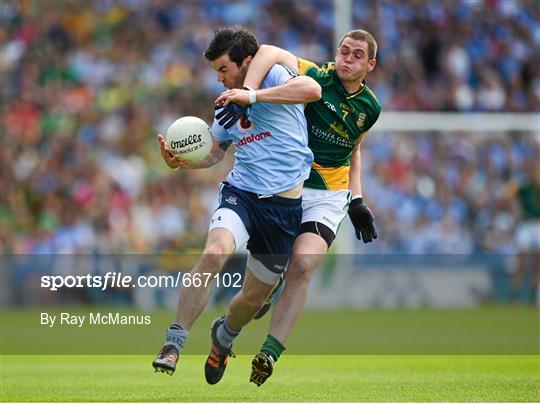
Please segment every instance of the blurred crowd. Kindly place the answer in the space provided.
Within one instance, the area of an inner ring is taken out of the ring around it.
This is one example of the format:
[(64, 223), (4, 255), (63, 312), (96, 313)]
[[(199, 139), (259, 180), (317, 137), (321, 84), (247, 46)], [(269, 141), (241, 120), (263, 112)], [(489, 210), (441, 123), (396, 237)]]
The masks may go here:
[(466, 1), (443, 0), (439, 1), (354, 1), (355, 25), (365, 27), (375, 34), (380, 48), (379, 63), (369, 79), (387, 110), (440, 110), (463, 111), (538, 111), (540, 107), (540, 4), (533, 0), (476, 0)]
[(513, 132), (488, 133), (470, 132), (437, 132), (416, 134), (373, 134), (365, 140), (362, 157), (364, 174), (362, 179), (364, 192), (374, 210), (381, 237), (373, 246), (374, 252), (423, 254), (516, 253), (515, 230), (521, 219), (520, 205), (509, 190), (511, 183), (520, 183), (531, 178), (533, 170), (539, 170), (540, 146), (538, 134)]
[[(230, 167), (231, 158), (208, 170), (171, 172), (161, 160), (155, 136), (181, 115), (197, 115), (210, 122), (213, 115), (212, 101), (222, 88), (202, 54), (216, 26), (241, 24), (253, 30), (261, 42), (279, 45), (307, 59), (322, 62), (333, 58), (333, 2), (324, 1), (211, 1), (175, 2), (162, 0), (8, 1), (0, 3), (1, 143), (0, 203), (1, 247), (4, 252), (25, 253), (132, 252), (183, 251), (201, 247), (206, 234), (209, 217), (217, 202), (218, 186)], [(431, 2), (353, 1), (354, 25), (372, 31), (379, 42), (378, 65), (366, 80), (379, 96), (384, 110), (509, 111), (539, 111), (540, 102), (540, 6), (535, 1), (435, 1)], [(540, 151), (532, 134), (506, 133), (491, 135), (442, 133), (376, 134), (369, 135), (363, 146), (363, 184), (365, 197), (375, 213), (380, 236), (368, 249), (383, 252), (449, 252), (506, 251), (520, 212), (502, 196), (505, 183), (539, 161)]]

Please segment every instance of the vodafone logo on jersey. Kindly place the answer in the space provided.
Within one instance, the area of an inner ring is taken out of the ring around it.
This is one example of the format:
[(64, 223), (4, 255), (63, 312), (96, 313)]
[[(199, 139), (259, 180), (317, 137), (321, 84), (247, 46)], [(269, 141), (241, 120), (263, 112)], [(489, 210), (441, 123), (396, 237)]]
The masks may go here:
[(237, 147), (241, 147), (251, 143), (265, 139), (268, 137), (271, 137), (271, 132), (269, 131), (265, 131), (258, 134), (250, 134), (252, 135), (242, 137), (236, 144)]

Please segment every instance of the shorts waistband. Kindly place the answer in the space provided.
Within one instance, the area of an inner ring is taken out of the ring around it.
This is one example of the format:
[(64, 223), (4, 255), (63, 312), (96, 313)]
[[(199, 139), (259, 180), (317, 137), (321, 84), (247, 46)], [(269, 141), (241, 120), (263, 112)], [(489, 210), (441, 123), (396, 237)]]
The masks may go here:
[(227, 182), (223, 182), (222, 184), (233, 189), (238, 192), (244, 193), (249, 197), (257, 201), (261, 204), (278, 204), (292, 206), (301, 206), (302, 198), (287, 198), (275, 195), (269, 194), (259, 194), (248, 191), (235, 187)]

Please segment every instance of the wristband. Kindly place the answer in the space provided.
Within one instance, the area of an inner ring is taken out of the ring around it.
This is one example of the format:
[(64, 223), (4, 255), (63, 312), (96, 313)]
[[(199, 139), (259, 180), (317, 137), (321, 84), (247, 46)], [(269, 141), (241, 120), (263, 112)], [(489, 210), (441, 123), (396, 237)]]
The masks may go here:
[(356, 199), (360, 199), (360, 203), (363, 203), (363, 198), (361, 194), (355, 194), (357, 195), (353, 195), (351, 199), (351, 201), (355, 200)]
[(249, 91), (249, 103), (252, 104), (256, 103), (257, 102), (256, 91), (247, 86), (244, 86), (244, 89)]

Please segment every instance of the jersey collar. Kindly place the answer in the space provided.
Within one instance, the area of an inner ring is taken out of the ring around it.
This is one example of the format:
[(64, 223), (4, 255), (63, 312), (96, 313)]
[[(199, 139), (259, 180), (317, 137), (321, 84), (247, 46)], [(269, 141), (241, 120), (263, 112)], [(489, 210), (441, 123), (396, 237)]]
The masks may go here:
[(337, 74), (336, 69), (332, 70), (332, 71), (334, 78), (334, 80), (338, 83), (338, 87), (340, 91), (347, 99), (351, 99), (362, 93), (365, 89), (366, 87), (365, 80), (366, 79), (362, 80), (362, 87), (358, 90), (352, 93), (348, 93), (346, 89), (344, 87), (342, 83)]

